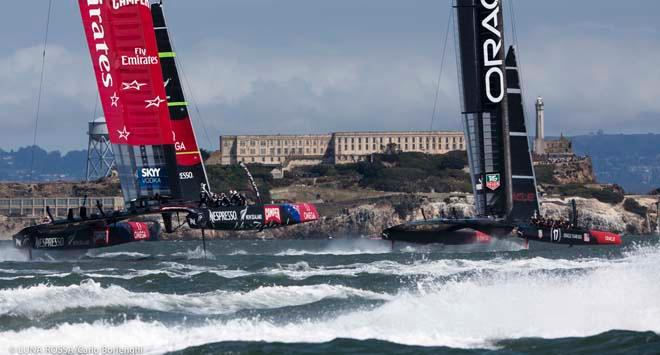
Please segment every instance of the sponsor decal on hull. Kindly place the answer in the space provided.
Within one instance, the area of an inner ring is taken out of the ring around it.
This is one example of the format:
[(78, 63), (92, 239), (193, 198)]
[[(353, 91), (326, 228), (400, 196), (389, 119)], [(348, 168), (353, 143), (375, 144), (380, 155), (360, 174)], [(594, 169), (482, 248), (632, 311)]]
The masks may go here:
[(261, 222), (263, 219), (263, 215), (258, 213), (254, 214), (248, 214), (248, 208), (246, 207), (245, 209), (241, 210), (240, 214), (241, 216), (241, 221), (256, 221)]
[(273, 223), (278, 224), (282, 224), (282, 223), (279, 206), (265, 206), (264, 209), (265, 219), (265, 223), (268, 224)]
[(149, 240), (150, 234), (147, 224), (142, 222), (127, 222), (130, 226), (133, 233), (133, 240), (139, 241), (144, 240)]
[(297, 206), (297, 210), (299, 211), (301, 218), (301, 222), (313, 221), (318, 219), (318, 212), (317, 212), (315, 207), (311, 204), (303, 203), (305, 204), (298, 204)]
[(63, 237), (50, 237), (48, 238), (37, 238), (35, 241), (35, 248), (51, 248), (64, 247), (65, 245), (65, 238)]
[(231, 211), (210, 211), (210, 218), (212, 222), (234, 222), (238, 221), (238, 215), (237, 211), (233, 211), (229, 210)]

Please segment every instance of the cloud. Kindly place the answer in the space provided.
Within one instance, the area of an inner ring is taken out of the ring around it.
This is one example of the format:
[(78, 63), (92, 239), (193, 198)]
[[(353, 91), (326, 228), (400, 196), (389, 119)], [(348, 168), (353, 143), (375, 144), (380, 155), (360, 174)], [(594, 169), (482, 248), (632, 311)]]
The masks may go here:
[(546, 105), (546, 122), (552, 135), (562, 132), (575, 133), (593, 132), (602, 129), (612, 132), (633, 132), (660, 131), (660, 121), (644, 119), (660, 116), (660, 72), (657, 68), (660, 61), (660, 44), (657, 40), (657, 34), (651, 36), (647, 29), (640, 28), (636, 31), (632, 28), (622, 31), (589, 24), (564, 27), (540, 27), (527, 37), (521, 50), (524, 67), (525, 80), (529, 103), (537, 95), (543, 95)]
[[(87, 121), (92, 113), (96, 98), (96, 88), (89, 59), (82, 53), (72, 51), (62, 46), (53, 45), (48, 47), (47, 54), (38, 133), (38, 144), (65, 150), (82, 148), (86, 141)], [(3, 108), (0, 114), (3, 130), (0, 147), (7, 149), (31, 144), (34, 125), (41, 68), (42, 46), (32, 46), (19, 49), (8, 56), (0, 59), (0, 101)]]
[[(257, 49), (235, 45), (228, 41), (203, 42), (190, 51), (196, 55), (182, 58), (196, 99), (202, 107), (205, 117), (214, 117), (206, 123), (217, 133), (256, 133), (321, 132), (355, 130), (424, 130), (429, 128), (439, 64), (430, 58), (413, 52), (399, 53), (372, 47), (368, 53), (336, 53), (330, 48), (315, 47), (311, 49), (287, 52)], [(443, 77), (438, 111), (445, 122), (436, 122), (435, 128), (460, 128), (457, 85), (453, 64), (447, 59), (448, 64)]]

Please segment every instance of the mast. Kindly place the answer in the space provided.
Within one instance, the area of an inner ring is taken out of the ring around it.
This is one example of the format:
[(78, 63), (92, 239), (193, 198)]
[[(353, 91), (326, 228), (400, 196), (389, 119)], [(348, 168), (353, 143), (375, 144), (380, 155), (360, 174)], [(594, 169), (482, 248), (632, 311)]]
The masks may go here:
[(208, 185), (208, 179), (190, 117), (187, 102), (185, 98), (182, 85), (176, 63), (176, 54), (173, 48), (166, 23), (163, 8), (162, 1), (151, 5), (151, 10), (164, 82), (172, 128), (172, 132), (176, 154), (176, 161), (177, 179), (181, 192), (179, 198), (185, 201), (197, 201), (200, 195), (202, 183)]
[(481, 216), (489, 216), (497, 218), (506, 218), (512, 209), (511, 168), (509, 135), (508, 108), (504, 47), (504, 36), (501, 0), (455, 0), (454, 6), (457, 12), (458, 40), (463, 116), (477, 214)]

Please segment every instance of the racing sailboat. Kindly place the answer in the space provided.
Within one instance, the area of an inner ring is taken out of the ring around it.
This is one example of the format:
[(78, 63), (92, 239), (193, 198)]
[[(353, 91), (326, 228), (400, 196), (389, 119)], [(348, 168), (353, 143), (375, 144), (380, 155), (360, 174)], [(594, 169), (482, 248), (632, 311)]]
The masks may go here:
[(386, 240), (419, 243), (467, 244), (491, 241), (491, 237), (512, 236), (544, 242), (575, 245), (598, 244), (621, 244), (621, 237), (615, 233), (591, 230), (578, 226), (575, 207), (571, 222), (548, 221), (540, 218), (539, 202), (524, 115), (519, 71), (515, 48), (511, 46), (505, 56), (502, 0), (455, 0), (456, 17), (458, 22), (458, 37), (463, 119), (474, 199), (476, 218), (448, 219), (443, 218), (406, 223), (385, 229), (381, 237)]
[(200, 203), (201, 196), (209, 193), (208, 180), (189, 115), (175, 61), (176, 55), (171, 45), (162, 9), (162, 2), (152, 4), (149, 0), (118, 2), (91, 0), (79, 0), (79, 5), (103, 109), (106, 119), (126, 207), (125, 211), (106, 212), (97, 202), (98, 212), (88, 215), (85, 207), (81, 208), (77, 217), (72, 210), (66, 219), (55, 220), (51, 217), (49, 222), (23, 229), (13, 238), (17, 247), (32, 249), (83, 249), (108, 246), (135, 241), (158, 239), (160, 224), (131, 221), (145, 215), (162, 214), (167, 232), (173, 232), (171, 214), (183, 212), (190, 227), (196, 229), (226, 230), (231, 229), (259, 230), (318, 220), (319, 216), (314, 205), (306, 203), (295, 204), (265, 205), (258, 200), (256, 204), (217, 206)]

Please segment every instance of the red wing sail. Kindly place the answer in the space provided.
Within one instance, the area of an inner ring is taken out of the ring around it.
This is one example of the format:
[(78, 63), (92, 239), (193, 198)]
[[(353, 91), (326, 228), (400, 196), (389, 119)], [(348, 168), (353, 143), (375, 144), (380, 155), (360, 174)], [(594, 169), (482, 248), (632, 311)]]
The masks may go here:
[(169, 115), (169, 111), (151, 13), (148, 0), (126, 2), (93, 0), (79, 0), (81, 14), (96, 76), (100, 97), (116, 159), (125, 200), (130, 201), (140, 198), (160, 196), (178, 197), (180, 193), (176, 168), (174, 140)]

